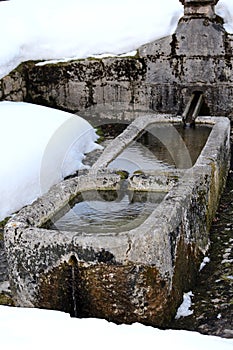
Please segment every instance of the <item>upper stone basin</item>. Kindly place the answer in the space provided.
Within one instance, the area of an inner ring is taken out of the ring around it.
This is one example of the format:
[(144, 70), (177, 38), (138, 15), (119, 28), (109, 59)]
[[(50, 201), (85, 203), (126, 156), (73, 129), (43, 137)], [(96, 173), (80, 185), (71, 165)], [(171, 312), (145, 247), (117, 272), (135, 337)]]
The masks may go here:
[[(174, 128), (173, 123), (181, 123), (181, 118), (168, 115), (153, 115), (141, 116), (133, 121), (124, 132), (114, 139), (87, 173), (64, 181), (50, 189), (50, 191), (31, 205), (23, 209), (8, 222), (5, 229), (5, 242), (9, 265), (10, 281), (16, 305), (48, 308), (62, 310), (78, 317), (97, 317), (119, 322), (139, 322), (156, 326), (165, 326), (174, 315), (181, 300), (183, 292), (192, 286), (201, 261), (208, 248), (209, 240), (208, 234), (228, 172), (229, 164), (230, 145), (229, 141), (230, 123), (228, 119), (223, 117), (198, 117), (197, 124), (211, 125), (212, 129), (206, 144), (194, 165), (187, 169), (171, 169), (139, 171), (129, 175), (119, 169), (107, 169), (108, 165), (144, 130), (154, 123), (162, 123), (165, 129)], [(114, 232), (103, 230), (99, 226), (95, 232), (86, 232), (82, 226), (74, 232), (48, 229), (44, 227), (46, 222), (54, 220), (54, 215), (65, 208), (80, 193), (87, 198), (89, 191), (119, 191), (124, 178), (126, 178), (128, 190), (134, 193), (143, 192), (148, 196), (153, 193), (161, 194), (163, 198), (145, 220), (135, 227)]]
[[(128, 186), (134, 175), (140, 177), (143, 173), (144, 179), (148, 170), (158, 174), (169, 171), (170, 177), (175, 169), (187, 169), (193, 166), (205, 144), (211, 129), (211, 125), (196, 125), (195, 128), (185, 127), (180, 123), (178, 124), (156, 123), (150, 125), (113, 160), (109, 163), (108, 168), (123, 171), (128, 179), (122, 181), (120, 188), (116, 191), (90, 191), (80, 194), (65, 208), (53, 218), (51, 228), (61, 230), (72, 231), (99, 232), (119, 232), (132, 229), (138, 226), (148, 217), (165, 196), (167, 189), (159, 191), (137, 191), (128, 189)], [(109, 129), (113, 129), (115, 124), (106, 126)], [(111, 148), (111, 142), (105, 153)]]

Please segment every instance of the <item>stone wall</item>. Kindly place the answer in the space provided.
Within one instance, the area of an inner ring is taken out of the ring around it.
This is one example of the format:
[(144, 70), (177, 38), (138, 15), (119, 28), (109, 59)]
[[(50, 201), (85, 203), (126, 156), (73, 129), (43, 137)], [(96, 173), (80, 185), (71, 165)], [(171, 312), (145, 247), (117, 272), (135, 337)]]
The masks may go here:
[(1, 80), (1, 99), (25, 101), (53, 107), (73, 112), (81, 111), (91, 106), (106, 104), (123, 103), (129, 107), (155, 111), (161, 113), (181, 114), (190, 96), (193, 91), (204, 91), (204, 102), (200, 115), (232, 116), (233, 104), (233, 35), (226, 34), (220, 18), (198, 17), (190, 15), (181, 19), (175, 34), (140, 47), (134, 57), (120, 57), (100, 59), (87, 59), (54, 64), (36, 65), (36, 62), (26, 62), (8, 76)]

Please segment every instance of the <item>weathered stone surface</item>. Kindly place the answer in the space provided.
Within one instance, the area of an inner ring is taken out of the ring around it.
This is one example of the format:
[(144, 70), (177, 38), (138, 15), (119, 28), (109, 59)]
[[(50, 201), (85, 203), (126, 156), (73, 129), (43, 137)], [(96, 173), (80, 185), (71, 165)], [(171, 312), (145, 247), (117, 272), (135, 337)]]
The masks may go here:
[(145, 172), (137, 174), (132, 175), (128, 180), (129, 186), (128, 186), (130, 190), (146, 191), (161, 192), (169, 192), (169, 191), (173, 186), (179, 182), (179, 179), (185, 174), (181, 172), (183, 171), (177, 171), (171, 170), (173, 171), (164, 171), (159, 173), (158, 171), (153, 174)]
[(204, 102), (200, 115), (232, 116), (233, 76), (232, 70), (233, 62), (233, 35), (228, 34), (224, 29), (220, 18), (214, 14), (214, 6), (217, 1), (183, 1), (185, 8), (185, 15), (180, 21), (176, 31), (173, 35), (142, 46), (135, 57), (95, 59), (88, 59), (55, 64), (48, 64), (41, 66), (36, 65), (31, 62), (22, 64), (18, 69), (2, 80), (1, 94), (0, 99), (22, 100), (62, 109), (73, 112), (82, 111), (91, 106), (104, 104), (121, 103), (127, 106), (141, 107), (161, 113), (182, 114), (187, 100), (194, 91), (204, 91)]
[(232, 302), (233, 298), (232, 262), (233, 254), (232, 236), (233, 232), (232, 218), (233, 204), (232, 198), (233, 186), (233, 171), (231, 170), (229, 174), (226, 186), (223, 194), (214, 220), (211, 227), (210, 236), (210, 247), (207, 254), (211, 261), (199, 272), (195, 285), (192, 290), (194, 295), (192, 298), (192, 306), (193, 314), (187, 317), (173, 320), (169, 328), (175, 328), (196, 331), (206, 334), (232, 338), (232, 324), (233, 306)]
[[(164, 185), (160, 182), (160, 189), (170, 190), (163, 201), (141, 225), (131, 230), (118, 233), (103, 233), (99, 231), (94, 234), (87, 233), (81, 228), (75, 232), (53, 230), (40, 227), (55, 213), (68, 203), (77, 192), (93, 189), (109, 189), (118, 188), (122, 173), (106, 172), (106, 168), (93, 167), (88, 175), (68, 180), (56, 186), (32, 205), (25, 208), (9, 221), (5, 228), (5, 241), (9, 265), (10, 282), (16, 305), (53, 308), (69, 312), (73, 315), (81, 317), (87, 316), (103, 317), (116, 322), (139, 322), (164, 327), (174, 314), (177, 306), (182, 298), (183, 290), (190, 287), (194, 281), (202, 257), (208, 247), (208, 234), (226, 178), (229, 162), (229, 121), (225, 118), (199, 118), (199, 122), (214, 124), (208, 142), (194, 166), (186, 171), (181, 171), (173, 186), (167, 187), (168, 174), (164, 174), (165, 178)], [(124, 139), (124, 148), (132, 141), (132, 135), (136, 136), (138, 132), (134, 126), (146, 127), (146, 117), (141, 117), (130, 125), (123, 134), (119, 135), (119, 139)], [(152, 191), (158, 175), (151, 172), (148, 176), (155, 179), (150, 189), (148, 182), (143, 190)], [(134, 183), (135, 190), (141, 189), (141, 184)], [(103, 153), (103, 164), (109, 163), (104, 158), (109, 156)], [(113, 158), (120, 152), (114, 147)], [(171, 122), (172, 118), (168, 116), (163, 121)], [(148, 115), (147, 123), (151, 124), (151, 119)], [(162, 120), (162, 115), (155, 119)]]
[(184, 17), (189, 17), (198, 16), (205, 17), (213, 19), (215, 19), (216, 16), (214, 11), (214, 7), (218, 2), (220, 0), (180, 0), (180, 1), (184, 6)]
[(9, 75), (5, 77), (1, 80), (0, 89), (1, 87), (0, 94), (0, 98), (3, 100), (18, 101), (22, 101), (25, 99), (26, 95), (26, 85), (24, 68), (21, 67), (21, 69), (15, 70)]
[[(109, 58), (104, 60), (84, 60), (74, 61), (67, 65), (60, 64), (57, 71), (54, 65), (36, 66), (28, 70), (28, 95), (27, 97), (30, 101), (32, 94), (35, 102), (59, 107), (73, 111), (83, 109), (95, 104), (105, 103), (110, 101), (115, 102), (121, 101), (129, 103), (132, 98), (132, 87), (133, 81), (141, 81), (145, 71), (144, 61), (139, 59), (135, 60), (128, 58), (127, 59), (119, 58), (115, 59)], [(34, 83), (36, 79), (38, 84), (34, 95)]]

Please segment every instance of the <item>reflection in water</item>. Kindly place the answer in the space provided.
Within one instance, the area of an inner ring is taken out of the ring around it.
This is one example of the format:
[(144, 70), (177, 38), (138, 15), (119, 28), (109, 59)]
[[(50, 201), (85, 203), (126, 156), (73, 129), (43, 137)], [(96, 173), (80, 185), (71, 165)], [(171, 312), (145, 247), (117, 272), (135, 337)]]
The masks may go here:
[(113, 161), (109, 164), (109, 168), (120, 168), (126, 170), (131, 173), (137, 170), (163, 170), (166, 168), (188, 169), (194, 165), (206, 142), (211, 130), (211, 126), (201, 125), (197, 125), (195, 129), (191, 128), (185, 128), (181, 125), (163, 124), (154, 124), (149, 126), (145, 132), (133, 142)]
[(132, 229), (143, 223), (165, 196), (165, 193), (136, 193), (121, 191), (101, 191), (95, 192), (83, 193), (77, 197), (77, 203), (64, 216), (57, 220), (52, 228), (56, 229), (69, 231), (90, 233), (107, 232), (119, 232)]

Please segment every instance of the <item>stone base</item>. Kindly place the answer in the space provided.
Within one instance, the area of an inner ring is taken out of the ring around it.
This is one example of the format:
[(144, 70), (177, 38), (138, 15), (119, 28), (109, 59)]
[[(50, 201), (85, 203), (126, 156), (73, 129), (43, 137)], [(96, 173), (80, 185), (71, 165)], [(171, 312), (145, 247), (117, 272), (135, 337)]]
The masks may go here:
[[(213, 125), (208, 141), (197, 161), (193, 167), (173, 174), (175, 181), (168, 184), (155, 174), (151, 172), (136, 175), (138, 180), (142, 176), (144, 182), (129, 180), (129, 186), (133, 185), (135, 191), (145, 183), (144, 191), (156, 190), (155, 184), (158, 180), (157, 191), (169, 191), (161, 203), (143, 223), (133, 229), (116, 233), (104, 233), (100, 231), (93, 233), (87, 233), (81, 228), (75, 232), (46, 229), (43, 225), (70, 202), (79, 193), (94, 189), (118, 189), (123, 172), (109, 171), (105, 168), (140, 132), (146, 126), (163, 117), (161, 115), (154, 119), (150, 116), (137, 119), (121, 134), (114, 141), (106, 150), (87, 174), (63, 182), (55, 186), (46, 194), (31, 205), (23, 209), (6, 224), (4, 235), (9, 267), (10, 282), (16, 305), (56, 309), (68, 312), (77, 317), (95, 317), (104, 318), (119, 323), (141, 322), (152, 326), (165, 326), (174, 315), (177, 307), (181, 301), (183, 292), (191, 288), (203, 256), (208, 249), (210, 228), (227, 175), (229, 166), (230, 144), (229, 138), (230, 124), (228, 118), (198, 118), (197, 123), (208, 123)], [(164, 123), (173, 121), (171, 116), (164, 116)], [(163, 177), (171, 179), (172, 175), (165, 172)]]

